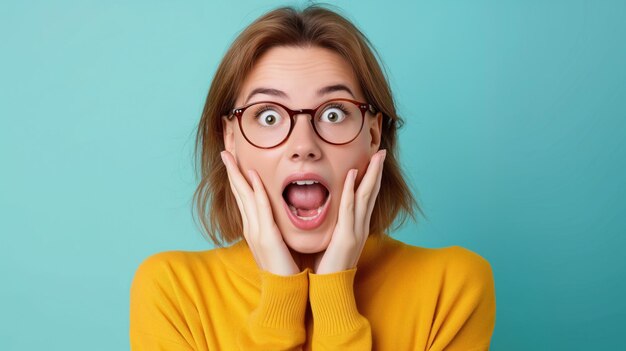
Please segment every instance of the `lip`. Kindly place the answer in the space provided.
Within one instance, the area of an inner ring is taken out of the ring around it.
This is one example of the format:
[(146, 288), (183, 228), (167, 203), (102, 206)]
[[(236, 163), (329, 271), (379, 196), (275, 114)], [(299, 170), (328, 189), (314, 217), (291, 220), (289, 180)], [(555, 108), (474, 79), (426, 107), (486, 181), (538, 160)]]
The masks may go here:
[(295, 227), (302, 230), (311, 230), (316, 228), (320, 226), (324, 221), (327, 215), (331, 199), (330, 192), (325, 203), (322, 207), (320, 214), (316, 217), (309, 220), (305, 220), (300, 218), (292, 213), (287, 204), (283, 198), (283, 207), (288, 216)]
[(312, 180), (316, 181), (320, 183), (330, 192), (329, 187), (325, 179), (321, 176), (315, 173), (309, 172), (297, 172), (299, 173), (294, 173), (288, 176), (284, 181), (281, 188), (281, 191), (284, 191), (286, 187), (290, 184), (295, 181), (304, 180)]
[(320, 226), (324, 221), (327, 215), (330, 206), (331, 198), (330, 190), (326, 181), (324, 178), (314, 173), (307, 172), (305, 173), (295, 173), (288, 176), (283, 183), (282, 188), (282, 192), (290, 184), (295, 181), (302, 180), (313, 180), (318, 182), (326, 188), (328, 192), (328, 196), (325, 203), (322, 206), (320, 213), (315, 218), (308, 220), (302, 219), (292, 213), (285, 199), (281, 196), (284, 209), (292, 223), (295, 227), (301, 230), (311, 230)]

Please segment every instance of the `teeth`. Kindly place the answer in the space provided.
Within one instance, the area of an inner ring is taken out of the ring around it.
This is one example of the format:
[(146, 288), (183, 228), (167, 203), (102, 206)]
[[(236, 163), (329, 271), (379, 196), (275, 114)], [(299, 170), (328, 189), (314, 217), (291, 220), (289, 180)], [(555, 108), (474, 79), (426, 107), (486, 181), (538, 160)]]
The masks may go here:
[(317, 209), (317, 213), (313, 216), (307, 217), (298, 216), (297, 211), (297, 210), (294, 206), (290, 205), (289, 204), (289, 208), (292, 213), (292, 214), (301, 219), (306, 221), (311, 220), (317, 217), (321, 213), (322, 209), (323, 206), (321, 206)]
[(292, 184), (303, 185), (310, 185), (314, 184), (319, 183), (318, 181), (310, 180), (298, 180), (300, 181), (296, 181), (292, 182)]

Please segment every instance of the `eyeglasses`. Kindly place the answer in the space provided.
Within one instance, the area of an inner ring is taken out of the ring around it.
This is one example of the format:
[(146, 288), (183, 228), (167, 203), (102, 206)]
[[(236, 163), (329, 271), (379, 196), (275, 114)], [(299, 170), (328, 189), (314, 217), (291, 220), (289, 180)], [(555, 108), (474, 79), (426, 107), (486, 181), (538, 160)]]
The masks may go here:
[(376, 113), (376, 109), (370, 104), (347, 99), (332, 99), (313, 109), (306, 109), (292, 110), (279, 103), (267, 101), (258, 102), (242, 107), (233, 109), (229, 118), (237, 117), (240, 129), (245, 139), (251, 144), (259, 148), (266, 149), (272, 148), (280, 145), (288, 139), (296, 123), (295, 115), (306, 114), (312, 116), (310, 122), (316, 134), (324, 141), (333, 145), (341, 145), (349, 143), (357, 137), (362, 129), (366, 112)]

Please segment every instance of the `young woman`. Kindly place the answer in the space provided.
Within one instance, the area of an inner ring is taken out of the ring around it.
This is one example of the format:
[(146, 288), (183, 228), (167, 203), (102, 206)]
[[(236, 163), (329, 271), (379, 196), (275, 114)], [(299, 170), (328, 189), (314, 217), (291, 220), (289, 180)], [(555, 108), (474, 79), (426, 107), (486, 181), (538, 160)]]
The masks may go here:
[(396, 132), (400, 122), (388, 84), (366, 38), (349, 21), (332, 11), (314, 6), (301, 11), (283, 7), (261, 17), (241, 33), (224, 57), (214, 77), (199, 126), (197, 147), (202, 178), (195, 195), (200, 220), (212, 240), (222, 248), (201, 252), (167, 252), (151, 256), (138, 268), (131, 291), (130, 338), (134, 350), (487, 350), (495, 320), (494, 284), (489, 264), (481, 256), (462, 248), (426, 249), (406, 245), (385, 234), (395, 220), (401, 221), (418, 209), (397, 165)]

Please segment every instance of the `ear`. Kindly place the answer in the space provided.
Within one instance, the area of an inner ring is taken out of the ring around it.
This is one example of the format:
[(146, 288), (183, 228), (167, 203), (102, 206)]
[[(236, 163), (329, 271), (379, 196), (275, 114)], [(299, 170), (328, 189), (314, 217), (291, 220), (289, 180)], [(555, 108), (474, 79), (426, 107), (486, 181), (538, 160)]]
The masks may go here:
[(235, 148), (235, 144), (234, 127), (233, 121), (228, 119), (226, 116), (222, 116), (222, 123), (223, 135), (225, 150), (232, 154), (236, 158)]
[(372, 155), (378, 151), (380, 146), (382, 130), (382, 121), (383, 119), (382, 112), (378, 112), (374, 118), (369, 119), (369, 131), (371, 139), (370, 145), (371, 153)]

